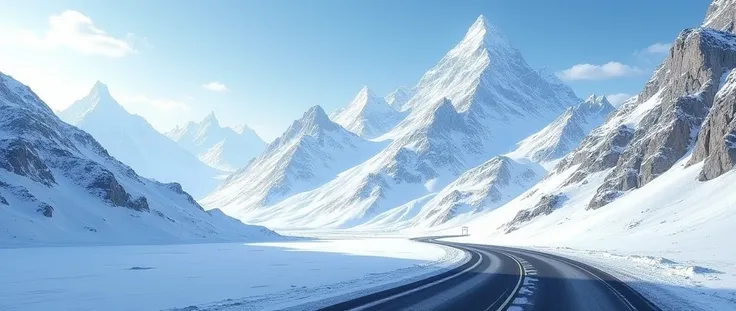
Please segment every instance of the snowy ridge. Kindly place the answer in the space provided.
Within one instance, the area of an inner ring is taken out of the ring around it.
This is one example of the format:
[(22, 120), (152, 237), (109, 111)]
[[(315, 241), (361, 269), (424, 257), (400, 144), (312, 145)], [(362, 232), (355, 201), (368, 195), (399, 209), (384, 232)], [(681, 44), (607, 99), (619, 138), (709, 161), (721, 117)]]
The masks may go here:
[(365, 85), (346, 108), (336, 112), (334, 116), (330, 116), (332, 120), (346, 129), (364, 138), (369, 139), (375, 138), (386, 133), (403, 119), (404, 114), (398, 112), (388, 105), (384, 99), (377, 96)]
[(343, 171), (371, 156), (380, 148), (381, 144), (367, 141), (348, 131), (330, 120), (321, 107), (316, 106), (309, 109), (302, 118), (294, 122), (285, 133), (269, 145), (263, 153), (252, 161), (248, 165), (229, 176), (224, 183), (201, 201), (208, 209), (220, 208), (228, 214), (247, 219), (246, 215), (253, 213), (264, 207), (272, 205), (293, 194), (312, 189), (333, 178)]
[(389, 106), (398, 111), (402, 111), (405, 104), (414, 96), (415, 92), (413, 89), (408, 89), (403, 87), (399, 87), (384, 98), (384, 99)]
[[(73, 126), (63, 122), (27, 87), (0, 72), (0, 151), (0, 244), (8, 246), (49, 245), (156, 243), (278, 239), (277, 235), (263, 227), (248, 226), (217, 211), (205, 212), (178, 183), (165, 184), (140, 177), (129, 167), (113, 158), (93, 137)], [(99, 85), (96, 90), (104, 94), (105, 90)], [(93, 113), (86, 109), (79, 109), (87, 113)], [(92, 96), (101, 95), (93, 92)]]
[(373, 157), (346, 171), (316, 189), (296, 194), (265, 210), (248, 215), (241, 219), (278, 228), (351, 227), (365, 223), (378, 215), (397, 207), (402, 207), (441, 189), (470, 168), (480, 165), (488, 160), (489, 155), (506, 153), (519, 141), (542, 128), (568, 108), (580, 102), (568, 88), (549, 82), (528, 65), (499, 29), (480, 16), (470, 28), (462, 41), (442, 58), (437, 66), (427, 72), (413, 89), (416, 93), (402, 109), (410, 114), (383, 137), (390, 140), (390, 144)]
[(200, 197), (215, 188), (218, 182), (216, 178), (221, 172), (202, 163), (197, 158), (157, 131), (142, 117), (128, 113), (110, 94), (107, 85), (97, 82), (88, 95), (77, 101), (65, 110), (58, 112), (59, 117), (66, 122), (78, 127), (94, 136), (112, 156), (128, 164), (139, 174), (165, 182), (178, 182), (189, 192), (196, 197)]
[[(496, 156), (483, 164), (467, 171), (441, 191), (422, 208), (422, 212), (413, 220), (412, 227), (434, 227), (445, 223), (463, 214), (463, 220), (471, 219), (474, 215), (483, 211), (491, 210), (504, 204), (522, 193), (542, 179), (546, 172), (541, 166), (529, 161), (516, 161), (504, 156)], [(456, 219), (456, 223), (462, 220)]]
[(591, 95), (587, 100), (580, 104), (569, 108), (559, 117), (543, 129), (520, 142), (516, 150), (508, 155), (513, 158), (527, 158), (548, 168), (552, 167), (561, 158), (577, 147), (587, 134), (602, 123), (609, 114), (615, 109), (604, 96)]
[[(596, 128), (539, 183), (510, 202), (467, 223), (474, 236), (468, 239), (486, 243), (565, 247), (623, 252), (625, 260), (653, 266), (643, 270), (648, 281), (654, 268), (669, 279), (656, 279), (664, 284), (675, 283), (679, 292), (674, 295), (692, 295), (694, 301), (713, 303), (713, 307), (697, 305), (703, 309), (722, 310), (733, 308), (732, 292), (724, 291), (698, 292), (710, 288), (722, 289), (733, 284), (734, 266), (721, 258), (736, 258), (733, 249), (721, 247), (730, 240), (736, 213), (728, 187), (732, 187), (735, 177), (733, 149), (729, 146), (734, 128), (736, 81), (736, 37), (731, 33), (703, 27), (683, 30), (675, 41), (668, 57), (655, 72), (639, 94), (626, 102), (600, 126)], [(713, 1), (719, 11), (728, 12), (736, 7), (736, 1)], [(636, 288), (646, 293), (653, 288)], [(704, 293), (713, 299), (702, 300)], [(696, 307), (676, 305), (689, 310)], [(678, 252), (671, 252), (674, 244)], [(688, 265), (674, 265), (685, 261)], [(667, 253), (667, 259), (658, 259)]]
[(266, 145), (254, 131), (244, 125), (237, 130), (221, 126), (213, 111), (199, 123), (189, 122), (185, 126), (177, 127), (165, 135), (177, 143), (184, 149), (195, 155), (203, 162), (211, 167), (224, 171), (232, 172), (244, 166), (264, 149)]

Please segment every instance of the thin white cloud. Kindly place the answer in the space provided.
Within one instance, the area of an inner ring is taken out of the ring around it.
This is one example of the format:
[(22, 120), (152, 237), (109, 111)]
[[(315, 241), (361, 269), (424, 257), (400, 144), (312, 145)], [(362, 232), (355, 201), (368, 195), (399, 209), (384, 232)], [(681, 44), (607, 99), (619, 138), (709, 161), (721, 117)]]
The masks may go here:
[(631, 94), (623, 93), (614, 93), (616, 94), (612, 94), (606, 95), (606, 97), (611, 104), (615, 107), (619, 107), (623, 102), (632, 97), (632, 95)]
[(89, 17), (77, 11), (67, 10), (49, 17), (49, 28), (43, 36), (26, 29), (13, 30), (12, 42), (40, 48), (50, 48), (65, 47), (83, 54), (92, 55), (100, 55), (113, 58), (122, 57), (139, 52), (132, 46), (132, 40), (139, 38), (146, 40), (131, 33), (122, 38), (118, 38), (109, 34), (97, 27)]
[(609, 62), (603, 65), (585, 64), (577, 64), (568, 69), (556, 73), (558, 77), (566, 81), (585, 80), (598, 80), (636, 75), (644, 73), (644, 70), (634, 66), (627, 65), (617, 62)]
[(659, 55), (668, 53), (671, 47), (671, 43), (655, 43), (641, 50), (636, 51), (634, 54), (637, 55)]
[(120, 102), (123, 103), (136, 105), (140, 105), (142, 104), (163, 112), (170, 112), (176, 110), (185, 111), (189, 111), (190, 107), (184, 102), (170, 99), (162, 98), (151, 98), (147, 96), (143, 95), (135, 95), (133, 96), (120, 96)]
[(223, 84), (219, 82), (215, 81), (214, 81), (202, 85), (202, 87), (208, 90), (216, 92), (225, 92), (230, 90)]

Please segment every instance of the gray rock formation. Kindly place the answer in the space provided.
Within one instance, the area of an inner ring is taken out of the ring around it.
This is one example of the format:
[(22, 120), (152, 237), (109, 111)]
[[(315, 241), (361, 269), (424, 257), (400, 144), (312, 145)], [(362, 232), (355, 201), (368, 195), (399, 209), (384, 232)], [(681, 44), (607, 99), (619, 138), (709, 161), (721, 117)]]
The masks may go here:
[(705, 21), (703, 26), (725, 31), (736, 33), (736, 0), (716, 0), (712, 2), (707, 11)]
[(36, 211), (40, 213), (44, 216), (50, 218), (54, 215), (53, 214), (54, 208), (48, 204), (43, 202), (39, 204), (39, 208)]
[(568, 179), (568, 184), (583, 180), (589, 173), (612, 169), (589, 204), (588, 209), (599, 208), (607, 204), (624, 192), (645, 185), (666, 171), (688, 152), (701, 125), (712, 105), (723, 74), (736, 66), (736, 37), (732, 34), (705, 28), (686, 29), (678, 36), (666, 60), (655, 72), (640, 94), (627, 102), (601, 127), (593, 131), (574, 152), (568, 155), (554, 170), (560, 172), (580, 163), (577, 171)]
[(703, 168), (699, 177), (701, 181), (709, 180), (719, 176), (733, 168), (736, 163), (736, 122), (734, 119), (736, 116), (736, 70), (732, 70), (721, 90), (717, 95), (714, 105), (705, 121), (699, 133), (698, 139), (691, 158), (688, 164), (698, 163), (705, 160)]
[(563, 203), (567, 199), (565, 195), (555, 194), (553, 195), (545, 195), (541, 197), (539, 202), (532, 208), (519, 211), (513, 219), (508, 223), (501, 227), (505, 229), (505, 233), (509, 233), (517, 230), (520, 225), (543, 215), (549, 215)]

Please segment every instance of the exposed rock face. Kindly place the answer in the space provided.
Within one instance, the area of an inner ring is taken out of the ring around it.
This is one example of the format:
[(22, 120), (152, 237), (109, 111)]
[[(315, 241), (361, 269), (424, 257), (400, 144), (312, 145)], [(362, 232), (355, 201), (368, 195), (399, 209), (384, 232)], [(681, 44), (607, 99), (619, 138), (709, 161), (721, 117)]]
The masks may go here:
[(736, 66), (736, 37), (732, 34), (705, 28), (685, 29), (675, 41), (667, 59), (656, 71), (641, 93), (624, 104), (621, 109), (602, 126), (592, 132), (574, 152), (566, 157), (556, 168), (558, 172), (579, 164), (577, 171), (569, 178), (568, 183), (581, 181), (590, 173), (612, 168), (587, 208), (595, 209), (605, 205), (626, 191), (643, 186), (663, 173), (687, 153), (699, 128), (712, 105), (723, 74)]
[(37, 211), (38, 212), (42, 214), (42, 215), (46, 217), (51, 218), (53, 215), (54, 208), (48, 204), (41, 202)]
[(1, 195), (0, 196), (0, 204), (7, 205), (9, 205), (8, 201)]
[(725, 82), (725, 84), (718, 93), (713, 108), (703, 124), (692, 156), (688, 164), (693, 164), (705, 160), (703, 168), (699, 177), (700, 181), (710, 180), (732, 169), (736, 163), (736, 121), (733, 120), (736, 116), (736, 70), (732, 70)]
[(736, 33), (736, 0), (716, 0), (712, 2), (707, 11), (705, 21), (703, 26), (725, 31)]
[(556, 195), (544, 195), (540, 200), (533, 208), (519, 211), (511, 221), (502, 227), (506, 228), (506, 233), (509, 233), (518, 229), (518, 226), (522, 224), (530, 221), (540, 216), (550, 214), (566, 200), (565, 195), (554, 194)]
[(115, 206), (127, 207), (137, 211), (149, 211), (148, 203), (146, 197), (139, 197), (135, 199), (131, 199), (131, 196), (119, 182), (112, 173), (103, 169), (87, 187), (87, 188), (100, 194), (101, 197)]
[(35, 150), (29, 143), (19, 139), (12, 139), (10, 140), (0, 140), (0, 163), (0, 167), (19, 175), (27, 177), (33, 180), (48, 186), (57, 183), (49, 169), (40, 158)]

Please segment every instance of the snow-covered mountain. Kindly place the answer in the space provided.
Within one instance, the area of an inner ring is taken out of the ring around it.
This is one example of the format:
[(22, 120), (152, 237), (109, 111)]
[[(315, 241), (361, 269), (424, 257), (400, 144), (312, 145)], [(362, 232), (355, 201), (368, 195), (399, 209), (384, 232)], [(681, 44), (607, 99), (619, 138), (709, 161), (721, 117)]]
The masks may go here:
[(684, 30), (677, 36), (666, 59), (655, 71), (640, 93), (611, 114), (602, 125), (596, 128), (539, 183), (507, 204), (470, 222), (470, 230), (481, 239), (495, 243), (570, 245), (580, 247), (602, 249), (622, 249), (638, 252), (670, 252), (672, 245), (676, 245), (679, 253), (704, 261), (720, 258), (733, 258), (733, 250), (721, 247), (731, 238), (733, 225), (736, 221), (731, 188), (736, 177), (736, 121), (736, 30), (733, 26), (736, 21), (736, 0), (715, 0), (710, 6), (703, 26)]
[(371, 139), (383, 135), (391, 129), (402, 120), (405, 115), (395, 110), (382, 98), (377, 96), (365, 85), (347, 107), (337, 111), (331, 117), (332, 120), (346, 129), (366, 139)]
[(224, 171), (232, 172), (247, 165), (249, 161), (262, 152), (266, 145), (256, 133), (245, 125), (236, 129), (221, 126), (214, 113), (210, 112), (201, 122), (189, 122), (183, 126), (179, 126), (164, 135), (177, 142), (183, 148), (196, 156), (203, 162), (211, 167)]
[(571, 90), (559, 82), (540, 76), (538, 72), (530, 67), (501, 31), (481, 16), (470, 28), (462, 41), (442, 58), (438, 64), (427, 72), (413, 89), (416, 93), (401, 109), (410, 114), (383, 137), (391, 141), (389, 145), (373, 157), (346, 171), (315, 190), (296, 194), (269, 208), (244, 219), (277, 227), (347, 227), (361, 224), (386, 211), (421, 199), (440, 190), (468, 169), (484, 163), (493, 155), (498, 155), (513, 149), (515, 144), (545, 126), (569, 107), (581, 102)]
[(404, 111), (403, 106), (412, 98), (415, 93), (414, 90), (405, 88), (403, 87), (399, 87), (384, 98), (384, 99), (389, 106), (398, 111)]
[(93, 135), (111, 155), (132, 167), (138, 174), (164, 182), (179, 182), (186, 191), (199, 198), (215, 188), (219, 182), (216, 178), (223, 173), (199, 161), (196, 157), (156, 130), (142, 117), (128, 113), (110, 94), (107, 86), (98, 81), (87, 96), (77, 101), (65, 110), (58, 112), (59, 117), (66, 122), (79, 128)]
[[(400, 229), (409, 228), (421, 230), (428, 227), (449, 226), (477, 217), (480, 213), (492, 210), (510, 201), (532, 187), (546, 175), (546, 171), (580, 143), (593, 128), (603, 123), (605, 117), (614, 110), (605, 97), (592, 95), (585, 101), (568, 109), (543, 129), (531, 135), (517, 144), (517, 149), (503, 156), (497, 156), (482, 164), (467, 171), (436, 194), (429, 195), (423, 203), (414, 202), (410, 204), (413, 213), (405, 213), (405, 207), (392, 209), (376, 217), (360, 227), (362, 229)], [(398, 212), (403, 217), (395, 217)]]
[(273, 232), (258, 226), (248, 226), (215, 210), (205, 212), (178, 183), (165, 184), (140, 177), (129, 167), (114, 158), (89, 134), (60, 120), (42, 100), (26, 86), (0, 72), (0, 180), (0, 245), (17, 245), (42, 244), (50, 245), (69, 244), (84, 244), (155, 243), (238, 240), (246, 239), (259, 240), (279, 238)]
[(517, 149), (508, 155), (513, 158), (527, 158), (550, 169), (559, 160), (579, 145), (586, 135), (596, 127), (602, 124), (606, 117), (615, 109), (608, 101), (605, 96), (599, 96), (591, 95), (585, 102), (569, 108), (559, 117), (543, 129), (518, 143)]
[(341, 172), (365, 160), (379, 150), (382, 144), (365, 140), (330, 120), (321, 107), (316, 106), (309, 109), (301, 119), (294, 121), (287, 131), (268, 146), (265, 151), (246, 166), (229, 176), (221, 186), (201, 201), (208, 208), (220, 208), (230, 215), (248, 219), (244, 216), (264, 207), (272, 205), (293, 194), (313, 189), (335, 177)]

